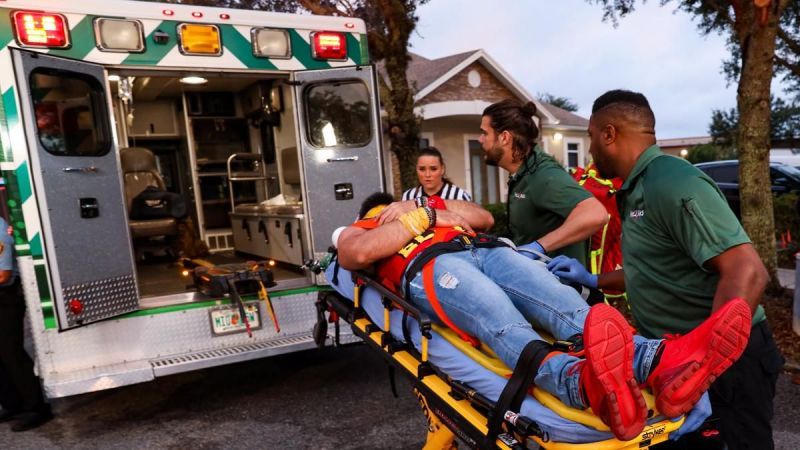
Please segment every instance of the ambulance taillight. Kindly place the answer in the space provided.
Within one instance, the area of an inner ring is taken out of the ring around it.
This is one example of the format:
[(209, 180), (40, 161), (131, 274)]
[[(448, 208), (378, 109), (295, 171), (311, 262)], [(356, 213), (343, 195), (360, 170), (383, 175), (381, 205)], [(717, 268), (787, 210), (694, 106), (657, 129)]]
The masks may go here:
[(347, 47), (345, 35), (343, 33), (323, 31), (312, 33), (312, 55), (315, 59), (334, 60), (338, 60), (343, 61), (347, 59)]
[(12, 15), (15, 35), (18, 43), (24, 47), (51, 48), (66, 48), (70, 46), (68, 26), (66, 17), (60, 14), (54, 14), (38, 12), (22, 11), (15, 11)]

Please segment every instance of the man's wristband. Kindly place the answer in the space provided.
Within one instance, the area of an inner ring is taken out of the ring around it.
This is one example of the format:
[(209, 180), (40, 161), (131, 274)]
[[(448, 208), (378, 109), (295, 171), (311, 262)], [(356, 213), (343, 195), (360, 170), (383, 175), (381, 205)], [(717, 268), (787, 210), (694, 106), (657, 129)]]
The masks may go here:
[(434, 227), (435, 227), (436, 223), (436, 210), (432, 208), (427, 206), (423, 208), (426, 213), (427, 216), (429, 221), (429, 228)]

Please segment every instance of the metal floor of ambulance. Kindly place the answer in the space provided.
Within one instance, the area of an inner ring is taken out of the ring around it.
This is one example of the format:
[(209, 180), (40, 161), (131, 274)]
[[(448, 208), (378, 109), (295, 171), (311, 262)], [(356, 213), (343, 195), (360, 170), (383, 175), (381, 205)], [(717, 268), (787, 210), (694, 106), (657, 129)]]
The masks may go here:
[[(154, 260), (154, 261), (137, 262), (137, 274), (140, 294), (143, 299), (154, 297), (168, 296), (191, 293), (197, 296), (197, 300), (207, 300), (208, 298), (196, 293), (190, 277), (182, 275), (183, 268), (178, 261), (168, 261)], [(308, 278), (302, 270), (289, 268), (277, 265), (272, 268), (275, 280), (278, 284), (278, 289), (302, 287), (310, 284)], [(232, 251), (225, 251), (201, 258), (216, 265), (241, 263), (256, 259), (238, 255)]]

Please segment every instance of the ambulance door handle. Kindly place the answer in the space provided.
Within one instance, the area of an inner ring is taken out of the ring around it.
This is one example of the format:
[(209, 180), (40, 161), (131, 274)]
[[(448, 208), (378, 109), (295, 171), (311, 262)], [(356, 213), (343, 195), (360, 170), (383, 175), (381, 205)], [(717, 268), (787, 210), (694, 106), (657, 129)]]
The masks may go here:
[(360, 158), (357, 156), (352, 156), (350, 157), (343, 157), (329, 158), (328, 157), (327, 162), (343, 162), (356, 161)]
[(88, 167), (66, 167), (62, 168), (63, 173), (64, 172), (71, 172), (92, 173), (96, 173), (98, 172), (98, 168), (94, 166), (90, 166)]

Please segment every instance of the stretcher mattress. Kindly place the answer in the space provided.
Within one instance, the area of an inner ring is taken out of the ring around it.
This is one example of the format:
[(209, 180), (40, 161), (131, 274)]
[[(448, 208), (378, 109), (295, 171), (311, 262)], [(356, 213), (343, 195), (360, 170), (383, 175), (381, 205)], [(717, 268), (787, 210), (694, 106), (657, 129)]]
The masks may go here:
[[(428, 359), (436, 366), (452, 378), (463, 382), (493, 401), (497, 401), (506, 383), (507, 379), (487, 369), (466, 355), (434, 331), (428, 345)], [(614, 439), (610, 431), (604, 431), (564, 418), (529, 394), (522, 404), (520, 414), (536, 421), (545, 434), (545, 441), (579, 444)], [(375, 325), (382, 325), (384, 310), (380, 294), (374, 289), (367, 287), (361, 291), (361, 306)], [(330, 284), (342, 296), (352, 300), (354, 286), (350, 272), (339, 266), (338, 285)], [(393, 309), (390, 314), (391, 333), (396, 339), (403, 340), (402, 324), (403, 314), (399, 309)], [(420, 332), (415, 320), (409, 316), (409, 328), (412, 341), (417, 350), (421, 349)], [(332, 281), (334, 264), (330, 265), (326, 272), (327, 279)], [(649, 424), (665, 420), (660, 415), (649, 420)]]

